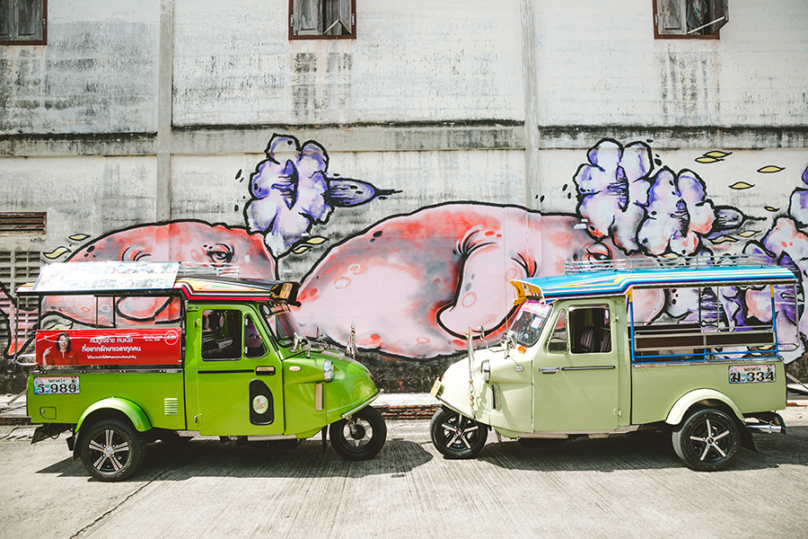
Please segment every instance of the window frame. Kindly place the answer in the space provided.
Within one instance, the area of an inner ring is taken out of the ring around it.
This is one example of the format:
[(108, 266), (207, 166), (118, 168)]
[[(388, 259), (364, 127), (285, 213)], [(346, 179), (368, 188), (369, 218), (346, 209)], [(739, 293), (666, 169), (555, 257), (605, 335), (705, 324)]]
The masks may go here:
[[(47, 20), (47, 0), (40, 0), (42, 7), (42, 13), (41, 17), (42, 33), (41, 39), (19, 39), (19, 35), (15, 34), (13, 38), (10, 33), (8, 38), (3, 37), (0, 33), (0, 47), (5, 46), (36, 46), (47, 45), (47, 31), (48, 27)], [(9, 2), (14, 5), (11, 7), (12, 13), (15, 6), (19, 6), (19, 2), (26, 0), (9, 0)], [(19, 25), (14, 30), (19, 31)], [(31, 0), (35, 2), (36, 0)]]
[[(660, 32), (660, 2), (665, 0), (653, 0), (653, 8), (652, 12), (654, 32), (654, 38), (663, 40), (666, 39), (704, 39), (715, 40), (720, 39), (720, 29), (729, 21), (728, 8), (729, 0), (713, 0), (717, 2), (723, 2), (724, 6), (724, 15), (725, 19), (712, 34), (696, 34), (690, 35), (686, 33), (664, 33)], [(686, 4), (689, 0), (674, 0)], [(684, 24), (686, 27), (686, 20)]]
[[(288, 33), (289, 40), (312, 40), (351, 39), (357, 39), (356, 0), (339, 0), (341, 1), (350, 2), (351, 8), (351, 33), (347, 35), (310, 34), (299, 35), (295, 35), (294, 24), (295, 11), (294, 10), (295, 2), (301, 0), (289, 0), (289, 5), (288, 18), (289, 22)], [(316, 0), (319, 1), (326, 1), (324, 0)]]

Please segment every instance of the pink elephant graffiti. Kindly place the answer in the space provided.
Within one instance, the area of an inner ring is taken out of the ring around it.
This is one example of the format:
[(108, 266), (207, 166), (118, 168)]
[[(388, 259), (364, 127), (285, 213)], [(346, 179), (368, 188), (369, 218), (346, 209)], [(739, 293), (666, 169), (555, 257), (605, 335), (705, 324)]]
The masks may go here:
[[(106, 261), (154, 262), (175, 261), (215, 264), (231, 263), (239, 264), (241, 278), (259, 280), (275, 280), (276, 262), (266, 248), (261, 234), (249, 232), (242, 228), (232, 228), (225, 225), (212, 225), (199, 221), (177, 221), (165, 224), (147, 225), (114, 232), (99, 238), (74, 253), (67, 262)], [(47, 297), (42, 305), (42, 316), (57, 315), (82, 325), (106, 327), (112, 325), (113, 311), (116, 317), (125, 319), (130, 323), (151, 323), (175, 320), (179, 315), (179, 303), (165, 298), (129, 298), (117, 299), (114, 305), (110, 302), (99, 304), (97, 320), (95, 299), (89, 296)], [(0, 288), (0, 309), (8, 316), (10, 329), (16, 326), (17, 310), (10, 298)], [(30, 337), (31, 323), (20, 329), (18, 342), (12, 339), (7, 353), (11, 354), (22, 348)]]
[[(543, 215), (520, 207), (473, 204), (446, 204), (387, 219), (330, 250), (305, 278), (298, 296), (297, 319), (305, 333), (314, 335), (318, 327), (333, 340), (345, 343), (352, 323), (356, 325), (357, 346), (361, 349), (378, 351), (385, 355), (424, 359), (453, 354), (465, 348), (464, 336), (467, 324), (475, 331), (483, 325), (491, 343), (504, 333), (514, 313), (512, 302), (515, 294), (508, 281), (515, 278), (564, 273), (564, 262), (579, 260), (605, 260), (624, 255), (610, 241), (596, 242), (583, 230), (575, 228), (580, 218), (570, 215)], [(638, 308), (638, 316), (647, 321), (663, 308), (664, 300), (662, 294), (646, 294)]]

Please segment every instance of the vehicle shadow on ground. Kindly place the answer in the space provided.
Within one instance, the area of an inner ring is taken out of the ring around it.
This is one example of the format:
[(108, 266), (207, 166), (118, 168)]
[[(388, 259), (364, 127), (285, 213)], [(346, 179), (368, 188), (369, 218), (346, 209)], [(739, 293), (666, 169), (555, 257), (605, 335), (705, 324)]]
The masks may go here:
[[(670, 435), (658, 430), (610, 436), (606, 439), (575, 438), (568, 440), (531, 440), (525, 445), (515, 441), (504, 441), (500, 444), (491, 442), (485, 446), (478, 458), (497, 466), (508, 469), (538, 471), (597, 471), (608, 472), (624, 470), (680, 468), (685, 466), (674, 452)], [(759, 452), (755, 452), (742, 448), (727, 470), (744, 470), (776, 468), (783, 465), (808, 466), (808, 427), (790, 427), (787, 435), (773, 434), (763, 434), (753, 435)]]
[[(136, 481), (180, 481), (195, 477), (255, 477), (278, 478), (344, 477), (357, 478), (374, 475), (401, 476), (429, 462), (434, 457), (418, 443), (400, 439), (388, 440), (376, 458), (364, 461), (349, 461), (342, 458), (330, 445), (324, 450), (320, 440), (305, 440), (292, 449), (288, 445), (262, 443), (254, 444), (196, 439), (182, 444), (167, 444), (160, 442), (149, 445), (145, 461), (140, 470), (129, 480)], [(94, 482), (78, 459), (69, 458), (37, 471), (41, 473), (75, 477), (84, 476)]]

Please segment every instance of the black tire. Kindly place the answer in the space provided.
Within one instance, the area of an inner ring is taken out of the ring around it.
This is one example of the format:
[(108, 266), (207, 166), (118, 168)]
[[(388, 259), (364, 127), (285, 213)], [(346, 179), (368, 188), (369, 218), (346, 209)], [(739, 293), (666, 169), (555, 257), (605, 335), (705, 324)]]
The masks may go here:
[(333, 447), (342, 457), (348, 460), (364, 460), (372, 458), (380, 452), (386, 440), (386, 425), (381, 413), (369, 406), (353, 414), (350, 421), (343, 419), (330, 425), (330, 436)]
[(83, 427), (86, 431), (81, 434), (80, 456), (85, 469), (96, 479), (107, 482), (124, 480), (134, 474), (144, 461), (147, 449), (145, 440), (128, 421), (117, 419), (103, 419), (87, 427)]
[(431, 421), (430, 429), (432, 442), (441, 454), (448, 459), (469, 459), (475, 457), (481, 450), (486, 442), (488, 432), (486, 426), (444, 406), (437, 410)]
[(726, 468), (737, 453), (739, 447), (740, 435), (738, 427), (733, 418), (723, 411), (711, 408), (697, 410), (688, 415), (679, 427), (672, 433), (672, 444), (677, 455), (689, 468), (699, 471), (716, 471)]

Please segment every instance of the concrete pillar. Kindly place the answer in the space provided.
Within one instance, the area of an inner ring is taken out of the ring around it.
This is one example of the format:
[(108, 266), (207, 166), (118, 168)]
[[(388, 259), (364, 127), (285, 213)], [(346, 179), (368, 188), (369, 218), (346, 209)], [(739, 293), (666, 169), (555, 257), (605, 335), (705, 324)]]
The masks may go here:
[(173, 22), (174, 0), (161, 0), (160, 9), (158, 87), (156, 152), (157, 158), (156, 205), (155, 212), (157, 221), (165, 221), (171, 219), (171, 190), (172, 120), (173, 78)]

